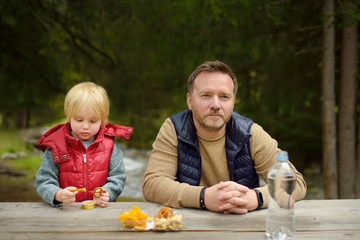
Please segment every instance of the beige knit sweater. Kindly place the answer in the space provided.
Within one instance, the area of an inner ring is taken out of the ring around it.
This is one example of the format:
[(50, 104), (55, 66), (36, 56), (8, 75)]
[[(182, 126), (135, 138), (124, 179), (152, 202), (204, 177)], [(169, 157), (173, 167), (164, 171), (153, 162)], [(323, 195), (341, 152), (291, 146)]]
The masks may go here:
[[(200, 192), (203, 186), (209, 187), (223, 181), (229, 181), (229, 172), (227, 167), (227, 163), (225, 149), (225, 133), (221, 136), (215, 139), (206, 139), (198, 135), (200, 152), (202, 157), (202, 172), (200, 186), (192, 186), (186, 183), (180, 183), (176, 181), (177, 165), (177, 138), (175, 130), (170, 118), (167, 118), (162, 126), (153, 144), (153, 147), (144, 176), (143, 185), (143, 192), (144, 196), (147, 201), (156, 202), (168, 206), (176, 208), (187, 207), (200, 208), (199, 200)], [(251, 136), (250, 141), (251, 154), (254, 162), (256, 172), (266, 181), (268, 170), (276, 160), (276, 154), (280, 150), (276, 141), (257, 124), (254, 123), (250, 131)], [(294, 168), (296, 172), (297, 180), (295, 191), (295, 199), (299, 200), (304, 198), (306, 193), (306, 184), (301, 174)], [(266, 185), (256, 188), (263, 193), (264, 203), (263, 208), (267, 207), (268, 199), (268, 187)]]

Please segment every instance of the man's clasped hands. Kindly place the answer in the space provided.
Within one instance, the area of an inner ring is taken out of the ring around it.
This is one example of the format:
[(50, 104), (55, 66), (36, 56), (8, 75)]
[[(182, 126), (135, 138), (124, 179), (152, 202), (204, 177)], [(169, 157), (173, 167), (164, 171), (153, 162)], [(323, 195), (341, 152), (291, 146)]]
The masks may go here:
[(258, 203), (256, 193), (251, 189), (247, 187), (232, 181), (227, 181), (225, 182), (221, 182), (206, 189), (204, 199), (207, 210), (208, 209), (215, 212), (222, 212), (226, 214), (231, 213), (244, 214), (257, 208)]

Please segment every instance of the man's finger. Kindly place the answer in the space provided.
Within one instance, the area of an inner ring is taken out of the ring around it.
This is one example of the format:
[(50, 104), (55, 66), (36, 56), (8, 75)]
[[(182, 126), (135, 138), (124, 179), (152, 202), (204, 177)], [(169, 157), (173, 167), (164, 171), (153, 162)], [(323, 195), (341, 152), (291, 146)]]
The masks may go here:
[(236, 197), (241, 197), (242, 193), (238, 191), (234, 190), (236, 191), (230, 191), (223, 193), (219, 195), (219, 200), (224, 201), (225, 201), (231, 198)]
[(217, 185), (217, 189), (220, 190), (224, 190), (228, 191), (235, 190), (246, 193), (249, 189), (249, 188), (243, 185), (230, 181), (225, 181), (227, 182), (221, 182)]
[(248, 213), (248, 210), (246, 208), (242, 208), (236, 207), (237, 208), (232, 208), (226, 211), (224, 211), (224, 214), (234, 213), (237, 214), (244, 214)]

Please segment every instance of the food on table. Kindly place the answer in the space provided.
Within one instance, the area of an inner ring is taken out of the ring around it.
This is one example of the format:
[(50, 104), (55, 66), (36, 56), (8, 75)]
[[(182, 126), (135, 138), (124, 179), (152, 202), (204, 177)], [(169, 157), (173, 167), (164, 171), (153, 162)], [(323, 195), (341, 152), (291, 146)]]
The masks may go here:
[(133, 209), (129, 210), (129, 212), (124, 212), (119, 215), (118, 219), (120, 219), (122, 223), (125, 228), (131, 228), (143, 231), (147, 230), (164, 231), (173, 231), (182, 229), (182, 222), (183, 218), (182, 214), (178, 213), (171, 208), (167, 207), (164, 207), (159, 210), (155, 218), (150, 218), (147, 214), (143, 213), (141, 209), (137, 206), (133, 206)]
[(119, 215), (118, 219), (120, 219), (124, 227), (129, 228), (134, 228), (138, 230), (145, 230), (148, 217), (148, 215), (142, 212), (140, 208), (136, 206), (133, 206), (133, 209), (132, 209), (127, 212), (125, 212), (120, 215)]
[(95, 201), (91, 200), (85, 200), (87, 201), (83, 201), (82, 204), (83, 209), (89, 210), (90, 209), (94, 209), (95, 207)]
[(174, 215), (174, 211), (169, 207), (164, 207), (160, 209), (158, 213), (158, 218), (168, 218), (173, 216)]
[(167, 218), (156, 218), (154, 222), (154, 230), (159, 231), (171, 231), (178, 230), (182, 229), (182, 224), (183, 216), (180, 214), (175, 214)]

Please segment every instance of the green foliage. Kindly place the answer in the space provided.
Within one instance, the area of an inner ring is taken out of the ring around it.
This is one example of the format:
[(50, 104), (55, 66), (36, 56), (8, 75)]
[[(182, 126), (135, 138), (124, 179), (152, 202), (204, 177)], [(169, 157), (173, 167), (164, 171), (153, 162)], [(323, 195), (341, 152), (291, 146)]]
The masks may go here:
[(35, 155), (32, 153), (34, 146), (31, 146), (27, 143), (22, 140), (19, 133), (19, 130), (7, 130), (1, 129), (0, 132), (1, 137), (0, 140), (0, 155), (3, 155), (5, 153), (13, 153), (13, 154), (22, 152), (26, 154), (26, 156), (15, 159), (9, 160), (4, 160), (0, 159), (0, 161), (5, 161), (13, 167), (18, 170), (27, 172), (26, 179), (22, 179), (21, 181), (25, 180), (28, 181), (33, 178), (34, 178), (37, 171), (41, 163), (42, 159), (40, 155)]
[(16, 169), (28, 172), (30, 176), (26, 176), (31, 178), (35, 178), (36, 173), (40, 166), (42, 159), (42, 157), (40, 156), (33, 155), (29, 154), (27, 157), (16, 159), (11, 161), (12, 166)]
[(1, 129), (0, 132), (1, 137), (0, 140), (0, 155), (1, 155), (6, 152), (11, 153), (19, 152), (23, 151), (27, 151), (27, 145), (19, 136), (19, 130), (13, 130)]
[[(336, 20), (336, 22), (340, 28), (345, 28), (353, 25), (360, 21), (360, 10), (359, 6), (360, 2), (359, 0), (348, 0), (344, 1), (339, 1), (339, 5), (340, 5), (336, 10), (335, 16)], [(346, 17), (346, 21), (342, 21), (344, 17)]]
[(161, 125), (168, 116), (186, 108), (187, 77), (201, 62), (218, 59), (227, 63), (237, 75), (239, 87), (235, 110), (245, 116), (252, 118), (279, 141), (279, 145), (300, 159), (306, 159), (321, 155), (321, 95), (320, 86), (321, 72), (318, 66), (321, 61), (321, 1), (216, 0), (212, 1), (204, 0), (151, 0), (147, 1), (137, 0), (100, 1), (88, 0), (85, 5), (82, 1), (22, 0), (0, 2), (1, 19), (0, 34), (3, 40), (0, 44), (2, 63), (0, 70), (0, 83), (2, 87), (0, 91), (0, 112), (8, 112), (14, 116), (17, 111), (27, 109), (31, 112), (30, 125), (43, 125), (63, 119), (63, 101), (67, 90), (77, 83), (83, 81), (92, 81), (100, 84), (107, 89), (111, 101), (110, 122), (135, 127), (134, 135), (128, 144), (135, 147), (150, 148)]

